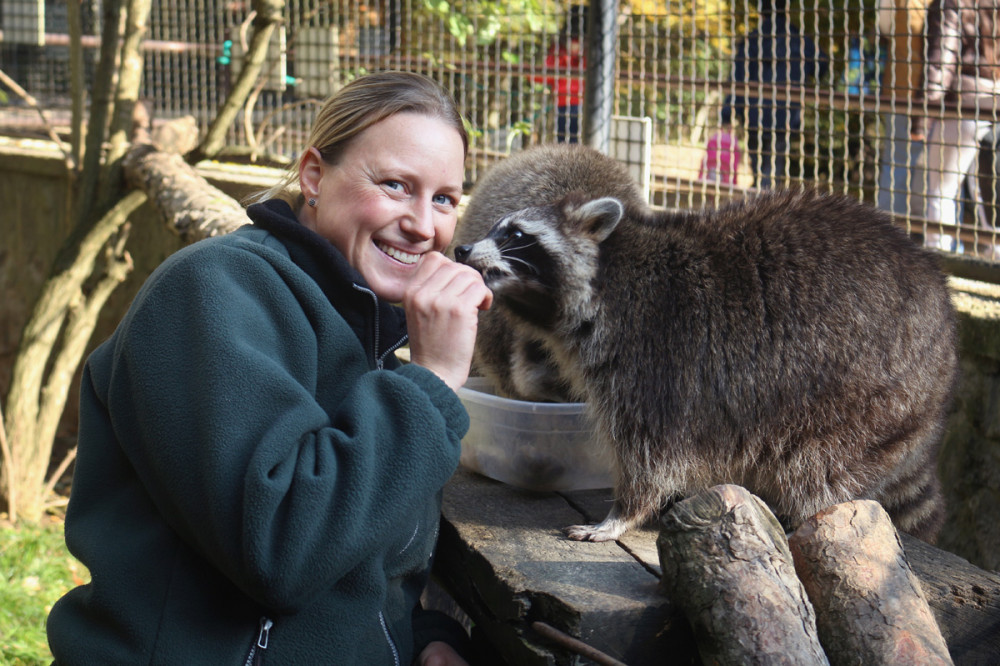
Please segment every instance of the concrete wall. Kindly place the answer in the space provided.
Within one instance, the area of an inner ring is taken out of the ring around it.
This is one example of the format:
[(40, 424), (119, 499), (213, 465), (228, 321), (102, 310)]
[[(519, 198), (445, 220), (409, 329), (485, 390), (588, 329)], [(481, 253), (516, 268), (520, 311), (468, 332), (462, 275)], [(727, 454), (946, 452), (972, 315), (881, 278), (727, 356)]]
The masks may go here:
[(952, 277), (954, 299), (959, 315), (960, 348), (962, 377), (957, 390), (952, 414), (942, 446), (939, 468), (948, 506), (949, 515), (938, 545), (963, 557), (985, 569), (1000, 570), (1000, 433), (1000, 286)]
[[(952, 282), (960, 320), (963, 374), (942, 451), (940, 470), (949, 505), (949, 518), (939, 545), (986, 569), (1000, 569), (1000, 448), (1000, 287), (954, 278)], [(0, 261), (0, 400), (7, 395), (10, 370), (21, 329), (68, 228), (62, 210), (65, 205), (65, 185), (60, 157), (40, 141), (35, 145), (13, 144), (0, 139)], [(91, 346), (108, 337), (144, 279), (167, 256), (181, 247), (181, 241), (168, 231), (148, 205), (134, 214), (129, 249), (136, 265), (133, 274), (114, 294), (102, 317)], [(219, 166), (202, 170), (214, 184), (238, 198), (271, 185), (280, 175), (274, 169), (234, 170)], [(77, 395), (72, 394), (60, 434), (70, 441), (75, 431)]]

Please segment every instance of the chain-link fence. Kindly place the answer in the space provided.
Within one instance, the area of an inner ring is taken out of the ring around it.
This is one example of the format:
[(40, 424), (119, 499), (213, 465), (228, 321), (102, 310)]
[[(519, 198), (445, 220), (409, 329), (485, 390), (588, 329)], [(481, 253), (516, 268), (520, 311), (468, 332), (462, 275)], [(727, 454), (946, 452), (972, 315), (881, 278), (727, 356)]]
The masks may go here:
[[(997, 222), (997, 99), (992, 82), (999, 77), (995, 0), (831, 0), (594, 0), (582, 4), (565, 0), (292, 0), (286, 4), (284, 24), (275, 35), (268, 63), (247, 111), (229, 132), (230, 157), (273, 164), (295, 158), (320, 101), (354, 76), (383, 68), (427, 72), (453, 92), (473, 131), (469, 183), (494, 161), (534, 143), (585, 140), (627, 160), (657, 206), (701, 207), (760, 188), (812, 186), (849, 193), (891, 211), (939, 248), (992, 258)], [(238, 74), (253, 18), (248, 0), (180, 0), (154, 4), (146, 44), (144, 94), (159, 118), (193, 115), (204, 129)], [(0, 0), (0, 67), (52, 110), (68, 107), (68, 25), (62, 0)], [(92, 72), (98, 45), (100, 0), (84, 0), (82, 15), (87, 71)], [(13, 131), (25, 112), (9, 92), (0, 108), (0, 131)], [(610, 108), (602, 107), (601, 91), (610, 83)]]

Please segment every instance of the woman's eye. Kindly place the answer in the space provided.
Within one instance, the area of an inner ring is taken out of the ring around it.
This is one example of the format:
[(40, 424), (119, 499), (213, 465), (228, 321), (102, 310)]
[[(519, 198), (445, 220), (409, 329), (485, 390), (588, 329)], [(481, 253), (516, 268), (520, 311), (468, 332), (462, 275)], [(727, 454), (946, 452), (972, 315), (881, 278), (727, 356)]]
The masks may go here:
[(393, 180), (388, 180), (383, 183), (385, 187), (397, 191), (404, 191), (405, 189), (404, 185), (401, 182)]
[(453, 207), (457, 206), (457, 201), (451, 196), (442, 194), (434, 196), (434, 203), (440, 205), (444, 205)]

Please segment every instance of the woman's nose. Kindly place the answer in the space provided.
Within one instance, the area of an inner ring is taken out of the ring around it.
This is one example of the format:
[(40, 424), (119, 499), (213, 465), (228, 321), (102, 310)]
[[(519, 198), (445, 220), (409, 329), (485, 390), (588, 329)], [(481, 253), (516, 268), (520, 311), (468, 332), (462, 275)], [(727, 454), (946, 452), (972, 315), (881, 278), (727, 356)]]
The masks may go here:
[(433, 207), (431, 202), (419, 199), (415, 199), (412, 203), (409, 211), (405, 218), (403, 226), (403, 230), (422, 239), (427, 239), (431, 238), (435, 235)]

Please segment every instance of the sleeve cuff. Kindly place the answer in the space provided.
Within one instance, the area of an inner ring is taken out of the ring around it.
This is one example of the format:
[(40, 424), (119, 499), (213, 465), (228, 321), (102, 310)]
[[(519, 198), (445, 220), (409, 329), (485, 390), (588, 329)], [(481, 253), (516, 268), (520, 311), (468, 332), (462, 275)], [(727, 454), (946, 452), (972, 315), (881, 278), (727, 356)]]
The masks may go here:
[(395, 371), (417, 384), (426, 393), (442, 415), (448, 427), (461, 439), (467, 433), (470, 424), (468, 415), (457, 394), (442, 380), (435, 373), (422, 367), (411, 364), (405, 364)]

